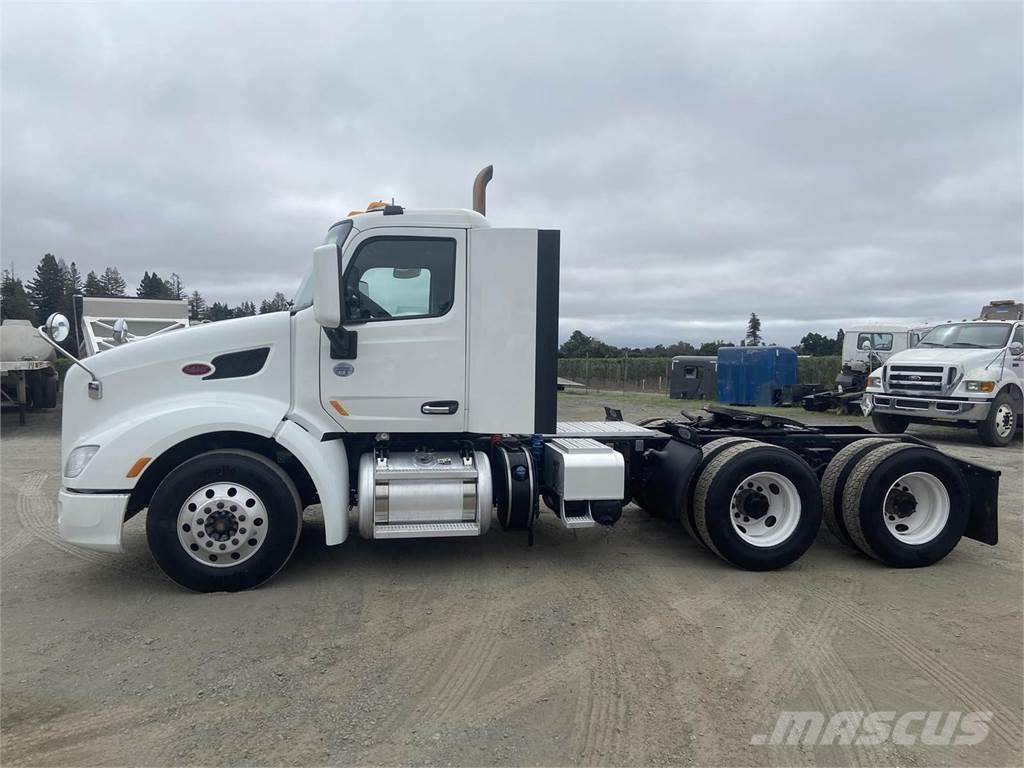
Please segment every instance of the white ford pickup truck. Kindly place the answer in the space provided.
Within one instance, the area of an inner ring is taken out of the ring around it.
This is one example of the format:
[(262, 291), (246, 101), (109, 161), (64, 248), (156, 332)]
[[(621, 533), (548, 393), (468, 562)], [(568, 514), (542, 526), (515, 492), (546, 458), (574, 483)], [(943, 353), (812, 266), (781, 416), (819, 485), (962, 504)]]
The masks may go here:
[(869, 376), (862, 408), (871, 415), (876, 430), (885, 434), (903, 433), (912, 422), (948, 422), (976, 428), (983, 444), (995, 446), (1009, 445), (1021, 423), (1024, 406), (1024, 327), (1020, 305), (1010, 301), (992, 302), (984, 309), (979, 320), (939, 325), (923, 337), (916, 347), (894, 355)]

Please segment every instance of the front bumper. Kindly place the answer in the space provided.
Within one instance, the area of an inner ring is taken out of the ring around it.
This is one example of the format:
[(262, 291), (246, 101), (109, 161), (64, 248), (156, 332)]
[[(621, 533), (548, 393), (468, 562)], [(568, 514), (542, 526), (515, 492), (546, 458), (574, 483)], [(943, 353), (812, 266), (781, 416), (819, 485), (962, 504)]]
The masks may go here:
[(864, 397), (865, 409), (869, 412), (896, 414), (917, 418), (928, 419), (962, 420), (981, 421), (987, 418), (991, 405), (991, 400), (975, 401), (940, 398), (926, 398), (880, 393), (867, 393)]
[(85, 493), (71, 492), (62, 488), (58, 495), (58, 531), (61, 538), (70, 543), (90, 549), (106, 552), (118, 553), (123, 552), (122, 541), (122, 530), (129, 494), (103, 493)]

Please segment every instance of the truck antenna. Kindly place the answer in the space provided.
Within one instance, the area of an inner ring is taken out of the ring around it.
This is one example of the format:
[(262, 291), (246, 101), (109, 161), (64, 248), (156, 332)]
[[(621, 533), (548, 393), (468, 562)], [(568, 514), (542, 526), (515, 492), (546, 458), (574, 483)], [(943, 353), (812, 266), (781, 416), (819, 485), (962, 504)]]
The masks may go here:
[(493, 176), (493, 165), (488, 165), (479, 172), (475, 179), (473, 187), (473, 210), (482, 215), (486, 216), (486, 188)]

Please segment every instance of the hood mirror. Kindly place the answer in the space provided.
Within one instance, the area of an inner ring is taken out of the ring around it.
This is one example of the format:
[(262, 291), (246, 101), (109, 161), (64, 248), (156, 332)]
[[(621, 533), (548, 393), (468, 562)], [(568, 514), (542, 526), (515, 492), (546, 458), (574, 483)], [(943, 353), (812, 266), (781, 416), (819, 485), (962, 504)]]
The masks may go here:
[(49, 338), (58, 343), (63, 342), (68, 336), (70, 332), (70, 323), (67, 317), (60, 313), (54, 313), (49, 316), (44, 326), (44, 331)]
[(421, 268), (396, 268), (393, 269), (393, 277), (396, 279), (414, 279), (419, 277), (421, 273)]
[(128, 324), (124, 318), (120, 318), (115, 320), (112, 327), (112, 338), (115, 344), (123, 344), (128, 341), (129, 337)]

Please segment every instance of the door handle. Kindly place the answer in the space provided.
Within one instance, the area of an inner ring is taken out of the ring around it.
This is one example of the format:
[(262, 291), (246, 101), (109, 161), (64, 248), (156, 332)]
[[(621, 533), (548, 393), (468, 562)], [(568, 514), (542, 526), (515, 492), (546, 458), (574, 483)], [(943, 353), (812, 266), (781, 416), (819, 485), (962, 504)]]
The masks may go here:
[(422, 404), (421, 408), (421, 413), (428, 415), (449, 415), (457, 413), (459, 403), (456, 401), (433, 401)]

